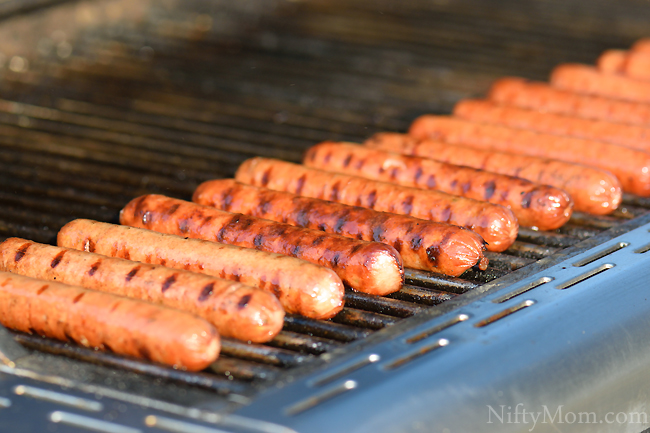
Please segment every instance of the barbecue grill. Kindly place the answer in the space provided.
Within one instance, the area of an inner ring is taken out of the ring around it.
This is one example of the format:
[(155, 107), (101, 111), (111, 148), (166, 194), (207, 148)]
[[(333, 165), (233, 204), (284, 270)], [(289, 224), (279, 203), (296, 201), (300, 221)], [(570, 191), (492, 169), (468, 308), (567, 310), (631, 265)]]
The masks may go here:
[[(60, 227), (78, 217), (116, 223), (119, 210), (135, 196), (156, 192), (188, 200), (202, 181), (233, 175), (238, 164), (255, 154), (299, 162), (305, 149), (322, 140), (359, 142), (378, 131), (404, 131), (412, 119), (422, 113), (448, 113), (458, 99), (484, 95), (491, 81), (508, 74), (544, 81), (552, 67), (565, 61), (592, 63), (605, 48), (626, 47), (647, 33), (649, 10), (645, 2), (513, 1), (264, 1), (19, 1), (0, 1), (0, 241), (13, 235), (52, 244)], [(503, 253), (487, 253), (491, 266), (485, 271), (469, 270), (457, 279), (407, 268), (404, 289), (383, 298), (347, 291), (345, 309), (329, 322), (288, 315), (282, 333), (266, 345), (223, 339), (222, 357), (203, 373), (189, 373), (4, 329), (0, 333), (0, 423), (5, 431), (200, 432), (437, 431), (640, 431), (650, 426), (645, 414), (650, 380), (650, 309), (644, 275), (650, 264), (650, 200), (628, 195), (614, 215), (598, 217), (575, 213), (568, 225), (552, 233), (522, 229), (515, 244)], [(549, 411), (554, 420), (534, 424), (520, 410)]]

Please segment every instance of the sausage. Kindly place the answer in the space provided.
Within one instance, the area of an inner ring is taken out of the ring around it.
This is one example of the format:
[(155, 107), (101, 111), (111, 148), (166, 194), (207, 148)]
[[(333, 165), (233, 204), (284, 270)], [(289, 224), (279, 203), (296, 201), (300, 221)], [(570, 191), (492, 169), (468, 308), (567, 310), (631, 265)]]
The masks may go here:
[(67, 224), (57, 233), (59, 246), (148, 263), (196, 272), (236, 281), (271, 292), (278, 298), (287, 313), (303, 315), (315, 319), (329, 319), (338, 313), (343, 307), (344, 288), (341, 279), (330, 269), (292, 257), (241, 247), (159, 233), (149, 230), (82, 219), (78, 219)]
[(650, 104), (631, 102), (597, 96), (580, 94), (555, 88), (545, 83), (528, 81), (523, 79), (510, 77), (497, 80), (492, 86), (489, 93), (489, 99), (504, 104), (554, 113), (613, 122), (650, 126)]
[(443, 222), (468, 228), (479, 234), (488, 243), (487, 249), (491, 251), (503, 251), (513, 243), (518, 233), (518, 223), (511, 211), (502, 206), (447, 194), (439, 191), (429, 191), (376, 181), (348, 175), (332, 173), (278, 160), (257, 157), (245, 161), (239, 168), (235, 177), (240, 182), (309, 197), (323, 199), (373, 209), (379, 211), (405, 215), (437, 222)]
[(598, 215), (604, 215), (610, 213), (620, 205), (622, 198), (621, 184), (614, 175), (606, 171), (582, 165), (556, 160), (509, 153), (483, 150), (456, 144), (452, 145), (447, 143), (431, 140), (419, 140), (405, 134), (389, 133), (378, 133), (369, 138), (364, 144), (369, 147), (386, 150), (397, 151), (403, 154), (435, 159), (440, 161), (482, 169), (489, 171), (523, 178), (537, 183), (550, 185), (566, 190), (573, 199), (575, 210)]
[(162, 306), (55, 282), (49, 282), (7, 272), (0, 272), (0, 323), (10, 329), (76, 343), (97, 350), (108, 350), (121, 354), (173, 366), (184, 370), (197, 371), (204, 369), (217, 359), (220, 349), (220, 338), (215, 328), (205, 320), (187, 313)]
[(155, 303), (182, 310), (198, 315), (214, 325), (222, 336), (257, 342), (270, 341), (283, 327), (284, 312), (278, 300), (271, 294), (242, 284), (195, 273), (105, 256), (93, 253), (36, 243), (21, 238), (9, 238), (0, 244), (0, 271), (8, 271), (31, 277), (56, 281)]
[(641, 38), (638, 40), (632, 45), (631, 50), (633, 52), (639, 52), (650, 53), (650, 38)]
[(337, 234), (362, 240), (382, 242), (392, 245), (400, 253), (405, 266), (457, 276), (477, 264), (480, 269), (486, 270), (488, 261), (483, 255), (484, 241), (479, 235), (469, 230), (448, 224), (432, 222), (410, 217), (374, 211), (369, 209), (316, 199), (244, 184), (231, 179), (207, 181), (196, 189), (192, 199), (197, 203), (215, 207), (222, 210), (244, 214)]
[(315, 230), (300, 228), (285, 224), (243, 215), (221, 211), (210, 207), (158, 195), (144, 195), (133, 200), (120, 212), (120, 223), (134, 227), (147, 228), (155, 231), (230, 244), (293, 256), (333, 269), (344, 283), (357, 290), (371, 294), (383, 295), (400, 290), (404, 280), (403, 266), (401, 257), (393, 247), (385, 244), (355, 240)]
[(625, 73), (625, 65), (627, 61), (628, 52), (624, 50), (610, 49), (612, 50), (607, 50), (600, 55), (596, 62), (598, 70), (607, 74), (618, 74)]
[(550, 81), (552, 85), (558, 88), (584, 94), (596, 95), (625, 100), (646, 103), (650, 103), (650, 82), (638, 80), (623, 75), (605, 74), (594, 67), (580, 64), (564, 64), (557, 67), (552, 71)]
[(602, 54), (598, 60), (598, 69), (602, 72), (607, 73), (622, 74), (634, 79), (645, 80), (650, 80), (650, 52), (638, 51), (609, 50)]
[(418, 139), (430, 139), (466, 145), (483, 149), (508, 152), (555, 159), (582, 164), (610, 171), (618, 178), (624, 191), (643, 196), (650, 196), (650, 154), (645, 152), (605, 142), (553, 135), (499, 125), (478, 123), (446, 116), (434, 116), (428, 115), (417, 118), (410, 127), (409, 134)]
[(493, 102), (480, 100), (465, 100), (460, 102), (455, 106), (454, 115), (460, 118), (477, 122), (499, 124), (515, 128), (529, 129), (539, 132), (603, 141), (645, 151), (650, 151), (650, 128), (636, 125), (627, 125), (563, 115), (530, 110), (498, 104)]
[(334, 172), (356, 175), (370, 179), (394, 183), (405, 186), (443, 191), (447, 193), (479, 200), (483, 200), (509, 208), (517, 218), (520, 226), (534, 227), (543, 230), (551, 230), (559, 228), (570, 219), (574, 203), (566, 192), (549, 186), (536, 184), (527, 180), (471, 168), (449, 164), (425, 158), (407, 156), (347, 143), (324, 142), (310, 148), (305, 154), (304, 165)]

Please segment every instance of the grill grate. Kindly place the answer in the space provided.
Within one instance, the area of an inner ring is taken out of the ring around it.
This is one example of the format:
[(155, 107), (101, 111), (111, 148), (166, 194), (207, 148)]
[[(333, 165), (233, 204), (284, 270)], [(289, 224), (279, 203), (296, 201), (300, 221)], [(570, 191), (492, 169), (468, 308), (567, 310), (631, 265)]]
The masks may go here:
[[(73, 218), (89, 218), (116, 223), (119, 210), (133, 197), (147, 193), (160, 193), (188, 200), (197, 184), (209, 179), (232, 176), (238, 164), (254, 154), (299, 162), (303, 150), (321, 140), (360, 141), (379, 130), (404, 130), (416, 113), (447, 112), (458, 98), (484, 93), (487, 85), (498, 76), (513, 73), (543, 80), (551, 67), (562, 61), (592, 61), (605, 47), (629, 45), (639, 35), (633, 26), (614, 34), (604, 25), (614, 6), (602, 0), (592, 5), (584, 20), (576, 20), (562, 2), (511, 2), (487, 5), (474, 0), (436, 4), (414, 1), (397, 4), (359, 0), (352, 2), (266, 3), (245, 2), (248, 7), (190, 1), (181, 12), (155, 5), (143, 22), (93, 26), (74, 36), (44, 35), (32, 53), (8, 59), (0, 55), (0, 174), (0, 240), (13, 235), (53, 244), (58, 229)], [(266, 346), (224, 339), (222, 357), (206, 372), (192, 375), (28, 335), (15, 336), (26, 347), (224, 393), (248, 395), (298, 366), (307, 364), (323, 354), (340, 351), (375, 332), (453, 298), (647, 212), (650, 200), (627, 196), (622, 208), (610, 217), (596, 217), (575, 213), (570, 223), (553, 233), (522, 229), (516, 243), (504, 253), (487, 253), (491, 263), (487, 271), (469, 270), (458, 279), (409, 269), (406, 273), (406, 286), (399, 292), (383, 298), (347, 291), (345, 309), (330, 322), (288, 315), (283, 332)], [(629, 20), (636, 19), (637, 8), (629, 1)]]

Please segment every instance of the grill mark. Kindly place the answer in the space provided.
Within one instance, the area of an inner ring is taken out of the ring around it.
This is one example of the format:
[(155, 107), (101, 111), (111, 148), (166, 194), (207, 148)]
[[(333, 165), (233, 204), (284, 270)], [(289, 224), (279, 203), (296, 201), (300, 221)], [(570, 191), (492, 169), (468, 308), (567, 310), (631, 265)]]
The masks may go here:
[(104, 342), (103, 344), (102, 342), (102, 344), (104, 348), (105, 349), (112, 352), (114, 351), (111, 346), (108, 345), (108, 344)]
[(390, 175), (390, 179), (393, 180), (395, 180), (396, 179), (399, 172), (399, 168), (398, 167), (394, 167), (391, 171)]
[(441, 222), (449, 222), (452, 216), (451, 207), (451, 206), (449, 203), (442, 212), (441, 211), (440, 218)]
[(350, 249), (349, 254), (351, 255), (356, 254), (359, 250), (363, 248), (363, 244), (357, 244)]
[(437, 186), (435, 175), (431, 174), (427, 179), (427, 183), (426, 183), (428, 188), (433, 189)]
[(530, 208), (532, 200), (533, 192), (534, 191), (530, 191), (522, 195), (521, 206), (524, 210)]
[(301, 195), (302, 190), (303, 190), (307, 175), (305, 174), (303, 174), (303, 175), (299, 177), (296, 184), (295, 193), (297, 195)]
[[(248, 229), (256, 222), (255, 218), (243, 215), (240, 215), (237, 220), (237, 222), (232, 225), (237, 224), (237, 230), (242, 232)], [(234, 221), (234, 219), (230, 221)]]
[(339, 191), (341, 182), (339, 181), (338, 181), (333, 184), (330, 196), (330, 198), (331, 201), (338, 201), (339, 199)]
[(376, 242), (381, 242), (385, 239), (383, 235), (384, 231), (384, 230), (383, 226), (379, 225), (373, 227), (372, 236), (373, 234), (372, 240)]
[(401, 240), (398, 239), (394, 241), (393, 246), (398, 252), (400, 252), (402, 251), (402, 247), (403, 245)]
[(263, 236), (262, 234), (258, 234), (254, 237), (254, 241), (253, 241), (255, 248), (260, 249), (262, 246), (263, 240)]
[(223, 242), (224, 237), (229, 227), (230, 226), (239, 223), (240, 219), (241, 219), (242, 215), (238, 214), (235, 214), (228, 223), (224, 224), (222, 228), (218, 231), (216, 238), (219, 242)]
[(416, 250), (420, 248), (422, 244), (423, 240), (421, 236), (417, 235), (415, 235), (411, 240), (410, 244), (411, 248), (411, 249)]
[(160, 264), (162, 266), (166, 266), (166, 259), (160, 259), (159, 265)]
[(319, 236), (312, 242), (312, 246), (317, 246), (323, 243), (327, 238), (326, 236)]
[(123, 258), (127, 260), (130, 260), (130, 254), (128, 250), (124, 250), (123, 254)]
[(331, 160), (332, 155), (332, 151), (328, 151), (330, 152), (326, 153), (323, 159), (323, 163), (326, 164)]
[(131, 280), (137, 273), (141, 268), (141, 266), (137, 265), (139, 266), (136, 266), (127, 274), (125, 278), (125, 282), (130, 282)]
[(301, 253), (302, 249), (301, 245), (297, 244), (292, 248), (291, 253), (291, 255), (298, 257), (299, 257), (300, 253)]
[(409, 215), (412, 213), (413, 207), (414, 196), (410, 195), (403, 200), (402, 204), (402, 208), (405, 213)]
[(92, 277), (94, 275), (101, 264), (101, 259), (96, 262), (92, 264), (88, 272), (88, 275)]
[(492, 198), (496, 189), (496, 186), (495, 181), (491, 180), (493, 181), (489, 181), (485, 184), (484, 199), (487, 201)]
[(342, 213), (337, 220), (334, 227), (334, 232), (338, 234), (340, 234), (344, 225), (349, 221), (349, 215), (350, 211), (347, 209), (342, 212)]
[(418, 167), (414, 176), (414, 179), (416, 183), (419, 183), (419, 181), (423, 173), (423, 171), (422, 167)]
[(136, 200), (134, 204), (133, 219), (137, 219), (136, 217), (140, 214), (142, 219), (143, 217), (143, 223), (146, 223), (146, 219), (144, 219), (145, 209), (145, 202), (148, 196), (144, 195), (136, 199)]
[(43, 286), (37, 291), (37, 295), (40, 295), (49, 288), (49, 284), (48, 286), (47, 284)]
[(272, 171), (272, 167), (270, 167), (263, 173), (261, 181), (261, 185), (265, 187), (268, 185), (270, 178), (271, 173)]
[(177, 211), (180, 206), (180, 204), (174, 204), (168, 209), (167, 214), (170, 215), (171, 215)]
[(343, 162), (343, 167), (346, 168), (348, 167), (352, 159), (352, 155), (350, 152)]
[(75, 304), (79, 302), (85, 295), (85, 293), (79, 293), (73, 300), (73, 304)]
[(223, 210), (228, 211), (230, 210), (232, 204), (234, 187), (232, 187), (228, 189), (223, 193), (222, 199), (223, 207), (222, 205)]
[(197, 299), (199, 302), (203, 302), (209, 298), (213, 293), (213, 291), (215, 283), (213, 282), (212, 282), (203, 287)]
[(341, 254), (340, 252), (336, 252), (331, 261), (331, 262), (334, 267), (338, 267), (341, 258)]
[(467, 193), (471, 188), (471, 181), (467, 181), (461, 185), (461, 188), (464, 194), (468, 194)]
[(251, 300), (252, 296), (251, 294), (247, 294), (243, 296), (242, 296), (239, 301), (237, 305), (238, 309), (241, 310), (245, 308)]
[(15, 255), (14, 260), (15, 262), (19, 262), (24, 256), (25, 255), (27, 250), (33, 243), (26, 243), (21, 246), (17, 251)]
[(189, 231), (189, 224), (186, 218), (178, 221), (178, 228), (180, 232), (180, 233), (185, 234)]
[(63, 251), (59, 252), (53, 259), (50, 264), (51, 268), (56, 268), (60, 263), (64, 256), (66, 252), (64, 249)]
[(357, 161), (357, 162), (355, 166), (356, 171), (357, 170), (361, 170), (361, 169), (365, 163), (365, 159), (361, 158)]
[(167, 291), (177, 279), (179, 274), (175, 273), (174, 273), (165, 280), (161, 287), (161, 292), (163, 293)]
[(378, 191), (374, 190), (370, 192), (368, 196), (368, 201), (367, 206), (370, 208), (374, 208), (376, 204), (377, 196), (377, 192)]
[(308, 227), (310, 222), (309, 215), (312, 210), (312, 204), (310, 203), (305, 206), (299, 208), (299, 210), (295, 216), (294, 220), (297, 225), (303, 227)]
[(454, 179), (450, 184), (450, 188), (454, 190), (456, 189), (458, 184), (458, 180), (456, 179)]

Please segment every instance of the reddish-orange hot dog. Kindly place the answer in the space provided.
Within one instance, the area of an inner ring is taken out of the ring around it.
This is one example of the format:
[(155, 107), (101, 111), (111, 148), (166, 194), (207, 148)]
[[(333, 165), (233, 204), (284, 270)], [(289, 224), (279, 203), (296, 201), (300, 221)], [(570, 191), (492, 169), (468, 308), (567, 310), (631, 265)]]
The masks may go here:
[(238, 283), (186, 271), (103, 256), (98, 254), (41, 244), (18, 238), (9, 238), (0, 245), (0, 270), (48, 280), (52, 280), (161, 304), (197, 314), (216, 326), (222, 336), (261, 342), (270, 341), (283, 327), (284, 311), (276, 298), (269, 293)]
[(483, 257), (484, 244), (483, 239), (474, 232), (452, 225), (432, 222), (405, 216), (379, 212), (364, 208), (350, 206), (334, 202), (299, 196), (289, 193), (248, 185), (229, 179), (206, 181), (196, 189), (192, 200), (200, 204), (212, 206), (222, 210), (239, 213), (324, 231), (367, 241), (377, 241), (393, 245), (403, 258), (405, 266), (457, 276), (469, 268), (477, 264), (484, 270), (487, 265), (487, 259)]
[(481, 235), (488, 244), (487, 248), (492, 251), (503, 251), (514, 242), (518, 232), (517, 220), (511, 211), (502, 206), (451, 195), (438, 191), (429, 191), (361, 178), (343, 174), (332, 173), (274, 159), (260, 158), (252, 158), (242, 164), (236, 174), (236, 179), (245, 183), (293, 193), (298, 195), (329, 200), (351, 205), (364, 207), (383, 212), (395, 213), (433, 221), (449, 223), (470, 229)]
[(366, 242), (252, 217), (220, 211), (214, 208), (158, 195), (146, 195), (133, 200), (121, 211), (120, 220), (122, 224), (149, 229), (161, 232), (220, 242), (289, 255), (328, 267), (334, 270), (345, 283), (358, 290), (372, 294), (383, 295), (397, 291), (402, 287), (404, 275), (401, 257), (393, 247), (376, 242)]
[(105, 350), (174, 366), (178, 368), (196, 371), (204, 369), (217, 359), (220, 348), (220, 339), (215, 328), (206, 321), (188, 313), (145, 302), (50, 281), (45, 281), (0, 271), (0, 323), (9, 328), (28, 333), (32, 333), (65, 341), (72, 341), (87, 347)]
[(58, 245), (100, 254), (197, 272), (236, 281), (268, 291), (276, 295), (287, 313), (299, 314), (316, 319), (330, 319), (343, 308), (344, 287), (339, 277), (330, 269), (293, 257), (230, 245), (160, 233), (144, 229), (80, 219), (66, 224), (58, 233)]

